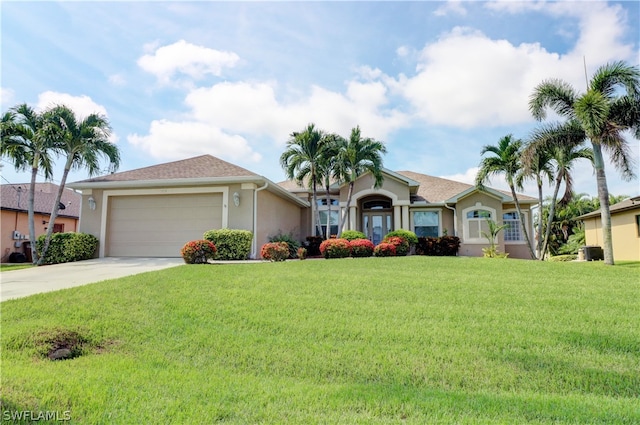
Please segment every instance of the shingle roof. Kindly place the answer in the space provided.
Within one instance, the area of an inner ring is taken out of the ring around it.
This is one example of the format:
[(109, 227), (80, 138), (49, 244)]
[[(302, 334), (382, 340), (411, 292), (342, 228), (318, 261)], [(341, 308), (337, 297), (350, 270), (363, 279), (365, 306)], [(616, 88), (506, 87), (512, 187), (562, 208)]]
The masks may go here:
[[(1, 193), (0, 204), (2, 209), (7, 209), (26, 212), (28, 209), (29, 183), (21, 184), (5, 184), (1, 185)], [(37, 213), (50, 214), (56, 197), (59, 186), (52, 183), (36, 183), (34, 201), (34, 211)], [(60, 209), (57, 215), (69, 217), (79, 217), (81, 199), (81, 195), (69, 189), (65, 189), (61, 198), (61, 202), (65, 207), (65, 209)]]
[[(610, 206), (610, 213), (614, 214), (625, 211), (637, 209), (640, 209), (640, 195), (635, 197), (629, 198)], [(601, 212), (600, 209), (596, 210), (596, 211), (577, 217), (577, 219), (582, 219), (600, 216)]]
[(188, 179), (194, 178), (221, 177), (233, 177), (258, 176), (255, 173), (210, 155), (204, 155), (196, 157), (167, 163), (106, 175), (74, 183), (130, 181), (155, 180)]

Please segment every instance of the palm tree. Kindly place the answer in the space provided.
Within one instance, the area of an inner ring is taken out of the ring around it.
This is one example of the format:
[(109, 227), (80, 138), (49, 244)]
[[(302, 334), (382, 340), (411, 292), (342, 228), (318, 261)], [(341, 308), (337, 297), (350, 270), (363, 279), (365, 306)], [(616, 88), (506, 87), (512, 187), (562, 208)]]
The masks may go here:
[(66, 106), (60, 105), (52, 108), (45, 112), (43, 116), (45, 124), (43, 128), (44, 137), (49, 139), (51, 144), (66, 156), (63, 173), (51, 214), (50, 221), (38, 264), (42, 264), (50, 243), (54, 223), (58, 213), (60, 202), (70, 170), (75, 169), (86, 169), (91, 177), (95, 175), (100, 171), (100, 160), (102, 156), (109, 161), (108, 171), (113, 172), (119, 167), (120, 155), (117, 146), (109, 141), (111, 129), (106, 117), (96, 114), (92, 114), (79, 121), (74, 112)]
[(324, 140), (322, 144), (322, 148), (321, 159), (318, 165), (318, 174), (324, 185), (327, 208), (327, 215), (325, 239), (330, 239), (331, 216), (332, 216), (330, 192), (331, 181), (334, 176), (334, 170), (336, 169), (337, 165), (339, 147), (342, 139), (339, 135), (334, 134), (324, 135)]
[(522, 167), (521, 160), (521, 150), (523, 143), (521, 139), (516, 139), (510, 134), (502, 138), (497, 146), (487, 145), (482, 148), (481, 155), (489, 153), (494, 155), (482, 159), (476, 178), (476, 187), (482, 189), (491, 175), (500, 174), (504, 174), (512, 195), (521, 224), (524, 236), (532, 259), (537, 258), (530, 241), (525, 221), (521, 211), (521, 207), (515, 191), (516, 179), (519, 171)]
[(359, 177), (368, 172), (372, 174), (375, 182), (373, 187), (378, 188), (382, 186), (384, 179), (382, 172), (382, 155), (386, 153), (386, 148), (383, 142), (378, 141), (372, 138), (362, 138), (359, 126), (355, 126), (352, 130), (348, 140), (342, 138), (338, 139), (339, 147), (334, 175), (339, 182), (348, 183), (349, 187), (345, 211), (340, 220), (338, 236), (342, 234), (346, 217), (350, 207), (355, 182)]
[(46, 180), (52, 179), (53, 175), (52, 168), (53, 164), (51, 156), (56, 150), (49, 139), (43, 136), (44, 124), (43, 113), (39, 113), (26, 104), (18, 104), (2, 116), (2, 137), (0, 149), (0, 156), (10, 158), (16, 170), (25, 171), (30, 169), (31, 173), (28, 201), (28, 216), (30, 237), (32, 241), (31, 248), (33, 263), (36, 264), (38, 260), (35, 241), (35, 229), (34, 206), (36, 178), (39, 171), (43, 172)]
[[(573, 191), (573, 182), (571, 171), (574, 162), (579, 159), (587, 159), (593, 162), (593, 152), (588, 148), (581, 148), (584, 137), (580, 124), (573, 120), (566, 123), (546, 125), (538, 128), (533, 132), (529, 143), (523, 153), (523, 161), (527, 167), (532, 157), (534, 158), (541, 152), (546, 152), (555, 168), (555, 185), (553, 194), (551, 198), (545, 234), (544, 238), (538, 241), (543, 243), (539, 255), (539, 259), (544, 259), (547, 249), (554, 217), (557, 198), (561, 184), (565, 183), (564, 194), (560, 202), (564, 205), (571, 200)], [(543, 221), (542, 211), (542, 205), (539, 205), (539, 233), (541, 237)]]
[(612, 161), (625, 180), (630, 180), (635, 177), (628, 144), (623, 135), (624, 130), (631, 130), (634, 137), (640, 139), (640, 68), (628, 65), (623, 62), (616, 62), (600, 67), (588, 82), (587, 93), (580, 94), (568, 83), (558, 79), (545, 80), (535, 88), (529, 102), (529, 108), (535, 118), (542, 121), (546, 116), (546, 109), (550, 108), (561, 116), (579, 123), (585, 135), (584, 141), (589, 140), (592, 146), (598, 194), (601, 206), (601, 216), (603, 235), (604, 263), (614, 265), (611, 229), (611, 217), (609, 205), (609, 196), (604, 165), (603, 150), (609, 153)]
[(307, 125), (306, 129), (300, 132), (293, 132), (287, 142), (285, 151), (280, 158), (280, 163), (283, 168), (288, 179), (294, 179), (298, 184), (302, 184), (307, 179), (308, 185), (312, 190), (312, 209), (315, 219), (316, 228), (318, 234), (322, 234), (322, 230), (319, 215), (317, 200), (317, 184), (322, 183), (318, 167), (322, 161), (324, 137), (324, 132), (318, 129), (312, 123)]

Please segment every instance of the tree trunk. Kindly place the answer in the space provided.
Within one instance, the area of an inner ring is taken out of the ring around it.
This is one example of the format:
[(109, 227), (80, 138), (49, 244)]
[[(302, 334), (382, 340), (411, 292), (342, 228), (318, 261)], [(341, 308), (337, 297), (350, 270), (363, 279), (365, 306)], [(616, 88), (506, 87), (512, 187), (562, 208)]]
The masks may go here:
[(562, 177), (559, 172), (556, 178), (556, 183), (550, 207), (548, 220), (547, 221), (547, 226), (545, 234), (544, 241), (541, 254), (543, 260), (546, 253), (546, 249), (547, 251), (549, 241), (552, 224), (555, 213), (555, 208), (557, 197), (562, 179)]
[(350, 204), (351, 203), (354, 184), (354, 182), (350, 182), (349, 187), (347, 201), (345, 209), (345, 212), (342, 217), (340, 225), (339, 236), (337, 237), (340, 237), (342, 233), (347, 216), (349, 214)]
[(510, 184), (511, 193), (515, 203), (518, 214), (521, 224), (527, 245), (532, 259), (536, 259), (536, 255), (531, 244), (527, 230), (524, 217), (521, 211), (521, 209), (513, 184)]
[(48, 227), (43, 246), (41, 253), (41, 256), (37, 262), (37, 265), (42, 265), (43, 262), (50, 244), (55, 222), (59, 211), (59, 206), (66, 182), (67, 177), (71, 166), (70, 161), (68, 160), (64, 170), (63, 174), (52, 209)]
[(326, 233), (325, 239), (329, 239), (330, 238), (330, 234), (331, 212), (331, 205), (330, 190), (330, 186), (328, 180), (325, 184), (327, 206), (328, 210), (327, 214)]
[(34, 154), (30, 186), (29, 190), (28, 205), (28, 221), (30, 236), (29, 234), (31, 248), (32, 260), (33, 264), (36, 265), (38, 261), (38, 258), (36, 246), (36, 240), (35, 223), (34, 206), (36, 178), (38, 169), (37, 164), (40, 155)]
[(543, 197), (542, 181), (539, 177), (537, 182), (538, 188), (538, 208), (539, 214), (537, 240), (537, 245), (536, 243), (537, 251), (537, 257), (539, 260), (543, 260), (542, 251), (543, 238), (542, 237), (543, 228), (542, 219)]
[(608, 265), (614, 265), (613, 249), (611, 227), (611, 218), (609, 202), (609, 195), (604, 167), (604, 162), (600, 143), (592, 140), (594, 160), (594, 166), (596, 174), (597, 188), (600, 205), (603, 239), (604, 263)]
[(316, 177), (314, 173), (312, 173), (312, 202), (313, 200), (312, 210), (315, 216), (316, 232), (322, 235), (322, 230), (320, 220), (319, 212), (317, 202), (317, 190)]

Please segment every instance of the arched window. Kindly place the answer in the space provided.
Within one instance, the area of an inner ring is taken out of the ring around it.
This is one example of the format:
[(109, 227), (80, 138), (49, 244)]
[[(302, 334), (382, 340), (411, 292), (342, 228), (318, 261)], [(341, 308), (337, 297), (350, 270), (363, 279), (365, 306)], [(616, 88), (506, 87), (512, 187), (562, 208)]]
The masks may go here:
[(463, 238), (465, 243), (487, 243), (487, 239), (484, 237), (483, 232), (488, 234), (489, 232), (488, 220), (496, 220), (496, 212), (494, 209), (477, 204), (477, 205), (463, 210)]

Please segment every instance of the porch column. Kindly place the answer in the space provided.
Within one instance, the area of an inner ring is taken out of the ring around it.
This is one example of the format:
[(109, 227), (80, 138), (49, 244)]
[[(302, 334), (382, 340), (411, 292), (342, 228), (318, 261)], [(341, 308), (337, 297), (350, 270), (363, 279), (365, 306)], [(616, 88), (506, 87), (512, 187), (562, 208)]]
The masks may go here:
[(394, 230), (400, 229), (401, 227), (401, 208), (399, 205), (395, 205), (394, 208)]
[(356, 206), (350, 206), (349, 211), (349, 230), (355, 230), (356, 228)]
[(410, 230), (409, 215), (409, 209), (408, 205), (404, 205), (400, 208), (402, 208), (402, 229), (409, 230)]

